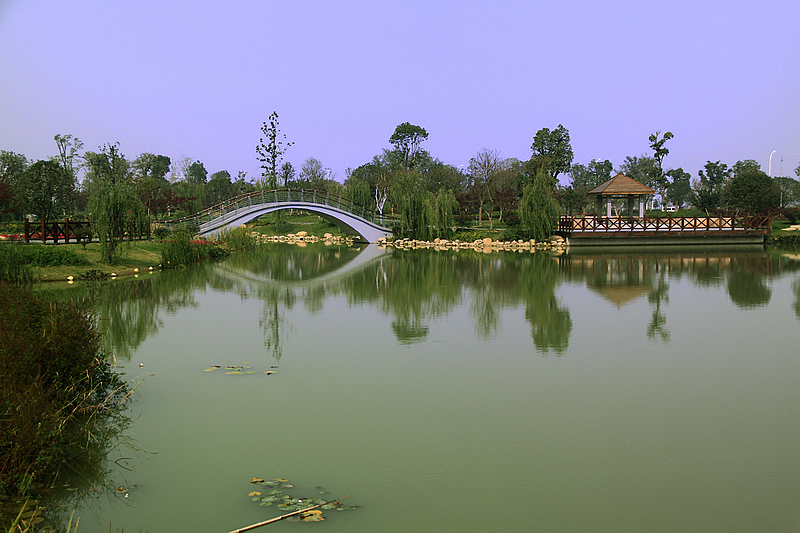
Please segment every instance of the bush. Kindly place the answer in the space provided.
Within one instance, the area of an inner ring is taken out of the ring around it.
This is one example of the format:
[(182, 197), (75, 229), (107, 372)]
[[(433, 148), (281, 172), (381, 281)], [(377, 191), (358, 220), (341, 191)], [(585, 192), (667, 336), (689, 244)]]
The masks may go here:
[(782, 211), (787, 220), (792, 224), (797, 224), (800, 219), (800, 209), (796, 208), (787, 208)]
[(158, 240), (164, 239), (170, 235), (171, 233), (170, 229), (164, 226), (157, 226), (152, 232), (154, 237)]
[(242, 251), (251, 250), (256, 247), (257, 241), (255, 237), (251, 235), (250, 231), (244, 225), (231, 230), (227, 230), (220, 233), (218, 237), (218, 241), (229, 250), (236, 251)]
[(531, 231), (521, 227), (510, 227), (504, 231), (503, 236), (503, 240), (508, 241), (513, 241), (520, 240), (527, 241), (533, 238), (532, 232)]
[(189, 232), (184, 228), (179, 228), (167, 239), (164, 242), (162, 250), (162, 268), (175, 268), (186, 265), (198, 263), (205, 260), (215, 260), (226, 256), (227, 252), (215, 243), (209, 241), (193, 239), (193, 234)]
[(0, 366), (0, 493), (27, 492), (34, 484), (55, 474), (59, 469), (72, 463), (76, 455), (87, 450), (90, 442), (96, 443), (98, 433), (96, 424), (102, 417), (94, 416), (108, 410), (111, 401), (119, 400), (124, 388), (101, 355), (99, 336), (91, 313), (73, 303), (56, 303), (35, 294), (28, 288), (0, 282)]
[(518, 215), (514, 213), (511, 213), (505, 216), (505, 223), (508, 228), (516, 227), (520, 225), (521, 221)]

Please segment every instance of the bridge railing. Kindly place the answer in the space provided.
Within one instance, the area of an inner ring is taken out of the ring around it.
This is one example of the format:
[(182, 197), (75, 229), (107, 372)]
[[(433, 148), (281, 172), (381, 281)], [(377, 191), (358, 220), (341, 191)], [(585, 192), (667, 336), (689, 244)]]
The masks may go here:
[(275, 204), (297, 202), (305, 202), (337, 208), (366, 220), (374, 224), (386, 227), (392, 227), (398, 223), (398, 219), (366, 208), (342, 196), (325, 191), (284, 188), (285, 189), (261, 190), (242, 194), (219, 203), (192, 215), (164, 222), (169, 225), (191, 222), (199, 225), (245, 207), (264, 204)]
[(627, 217), (597, 217), (593, 216), (577, 217), (562, 215), (559, 221), (559, 231), (563, 233), (585, 233), (657, 232), (698, 232), (721, 231), (747, 231), (757, 233), (769, 233), (771, 226), (771, 220), (769, 215), (751, 215), (747, 213), (733, 216), (681, 217), (645, 217), (641, 218)]

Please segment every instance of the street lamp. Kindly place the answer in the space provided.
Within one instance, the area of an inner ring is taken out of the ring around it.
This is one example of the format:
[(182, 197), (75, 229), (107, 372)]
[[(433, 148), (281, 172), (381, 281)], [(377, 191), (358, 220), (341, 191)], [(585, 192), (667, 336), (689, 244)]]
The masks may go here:
[(772, 177), (771, 172), (771, 165), (772, 157), (776, 151), (774, 149), (770, 155), (769, 162), (769, 176)]

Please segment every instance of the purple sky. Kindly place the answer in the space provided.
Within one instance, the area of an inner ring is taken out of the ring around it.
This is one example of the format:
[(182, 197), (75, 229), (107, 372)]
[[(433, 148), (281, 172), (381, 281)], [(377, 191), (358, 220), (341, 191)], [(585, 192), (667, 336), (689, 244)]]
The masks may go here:
[(482, 148), (499, 150), (502, 157), (528, 158), (533, 135), (541, 128), (563, 125), (569, 130), (577, 164), (596, 158), (610, 159), (616, 168), (628, 155), (650, 154), (647, 137), (656, 130), (674, 132), (664, 167), (682, 167), (694, 176), (707, 160), (735, 161), (754, 158), (766, 172), (773, 149), (772, 175), (792, 175), (800, 159), (800, 1), (635, 0), (598, 2), (563, 0), (553, 2), (501, 1), (250, 1), (0, 0), (0, 147), (40, 160), (56, 154), (54, 134), (74, 134), (92, 151), (105, 142), (118, 142), (129, 160), (144, 152), (201, 160), (210, 174), (221, 169), (256, 177), (261, 173), (255, 155), (261, 124), (274, 109), (292, 146), (284, 157), (298, 168), (307, 157), (316, 157), (343, 182), (346, 168), (362, 165), (385, 148), (396, 125), (406, 121), (425, 127), (431, 135), (423, 147), (447, 164), (464, 165)]

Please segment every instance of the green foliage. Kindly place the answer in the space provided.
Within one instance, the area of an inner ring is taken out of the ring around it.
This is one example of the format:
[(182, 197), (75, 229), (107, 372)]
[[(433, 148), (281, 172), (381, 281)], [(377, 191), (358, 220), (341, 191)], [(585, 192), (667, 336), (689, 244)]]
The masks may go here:
[(129, 171), (130, 165), (119, 151), (117, 144), (103, 146), (99, 153), (87, 152), (85, 157), (89, 168), (88, 176), (92, 183), (92, 194), (89, 200), (89, 213), (93, 231), (100, 241), (105, 262), (112, 263), (116, 261), (118, 244), (124, 237), (126, 232), (144, 233), (149, 220), (141, 200), (135, 195)]
[(198, 239), (194, 239), (195, 232), (190, 231), (183, 227), (177, 229), (164, 241), (161, 254), (162, 268), (169, 269), (199, 263), (203, 261), (219, 259), (226, 256), (227, 252), (213, 242)]
[(724, 203), (731, 208), (740, 209), (754, 213), (768, 209), (778, 207), (780, 194), (778, 188), (770, 177), (757, 166), (741, 162), (734, 166), (734, 175), (723, 192)]
[[(67, 246), (46, 245), (4, 244), (0, 246), (0, 257), (7, 256), (9, 261), (14, 260), (20, 265), (26, 265), (38, 267), (69, 266), (81, 266), (89, 264), (85, 256), (75, 253), (72, 248)], [(4, 263), (7, 259), (0, 259)]]
[(573, 160), (573, 151), (571, 146), (569, 132), (563, 125), (559, 124), (557, 128), (552, 131), (547, 128), (540, 129), (535, 135), (531, 146), (532, 154), (531, 162), (534, 162), (536, 168), (545, 171), (554, 182), (558, 174), (568, 172)]
[(261, 188), (272, 189), (277, 188), (278, 182), (278, 171), (283, 155), (289, 147), (293, 146), (294, 142), (284, 142), (286, 138), (285, 134), (281, 137), (277, 112), (273, 111), (268, 117), (268, 121), (263, 122), (261, 129), (266, 139), (263, 137), (259, 139), (259, 144), (256, 146), (257, 158), (261, 163), (262, 173)]
[(392, 197), (395, 203), (396, 211), (401, 220), (401, 227), (399, 233), (403, 236), (415, 239), (423, 239), (428, 236), (430, 220), (429, 197), (430, 193), (423, 188), (418, 178), (418, 173), (414, 171), (402, 171), (397, 174), (396, 180), (392, 185)]
[(0, 245), (0, 282), (26, 283), (34, 281), (36, 278), (33, 271), (26, 262), (22, 246), (15, 244), (5, 243)]
[(419, 165), (425, 158), (428, 153), (420, 148), (421, 143), (428, 139), (428, 132), (422, 127), (405, 122), (396, 127), (389, 141), (395, 148), (394, 152), (397, 156), (398, 162), (404, 169), (408, 170), (419, 167)]
[(534, 178), (533, 183), (525, 185), (520, 206), (520, 213), (523, 226), (537, 241), (547, 240), (557, 228), (559, 212), (557, 203), (552, 195), (549, 176), (543, 171), (539, 171)]
[(27, 167), (14, 184), (15, 201), (19, 208), (27, 214), (32, 212), (41, 220), (51, 220), (55, 217), (71, 207), (75, 191), (75, 179), (67, 173), (57, 161), (53, 160), (38, 161)]
[(256, 238), (252, 236), (250, 230), (243, 226), (221, 232), (218, 237), (218, 242), (229, 250), (238, 252), (255, 249), (257, 242)]
[(435, 237), (449, 239), (453, 232), (452, 229), (455, 225), (454, 212), (458, 208), (458, 203), (451, 190), (441, 189), (435, 196), (429, 193), (428, 197), (430, 213), (429, 213), (431, 237)]
[(0, 376), (0, 493), (25, 492), (34, 484), (54, 475), (62, 467), (73, 466), (74, 458), (96, 443), (101, 434), (96, 425), (125, 390), (101, 355), (100, 338), (91, 315), (77, 304), (52, 302), (20, 286), (0, 282)]

